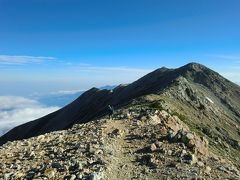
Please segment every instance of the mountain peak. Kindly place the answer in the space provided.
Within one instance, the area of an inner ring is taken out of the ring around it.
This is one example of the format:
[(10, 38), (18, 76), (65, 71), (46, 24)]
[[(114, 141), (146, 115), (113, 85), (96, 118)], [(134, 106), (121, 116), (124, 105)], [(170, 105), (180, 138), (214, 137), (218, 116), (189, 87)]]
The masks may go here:
[(206, 66), (203, 65), (195, 62), (190, 62), (192, 63), (189, 63), (179, 68), (181, 69), (185, 69), (189, 71), (198, 71), (206, 69)]
[[(93, 88), (85, 92), (77, 99), (70, 104), (59, 110), (46, 116), (19, 126), (11, 130), (6, 134), (0, 137), (0, 146), (6, 143), (3, 147), (9, 145), (8, 141), (20, 140), (48, 133), (59, 130), (65, 130), (70, 128), (76, 124), (80, 124), (93, 123), (85, 132), (89, 132), (95, 134), (94, 128), (101, 130), (102, 128), (98, 126), (94, 126), (97, 121), (109, 115), (108, 105), (114, 106), (115, 111), (113, 117), (126, 119), (126, 121), (116, 120), (116, 128), (122, 128), (121, 131), (125, 131), (126, 128), (130, 128), (132, 133), (132, 127), (138, 124), (139, 126), (135, 133), (139, 135), (144, 134), (143, 137), (133, 136), (144, 141), (144, 138), (149, 137), (152, 139), (152, 133), (158, 140), (162, 140), (159, 136), (158, 132), (162, 132), (168, 137), (176, 127), (175, 122), (173, 122), (175, 116), (179, 117), (178, 121), (187, 125), (196, 132), (208, 138), (210, 147), (213, 143), (221, 155), (228, 151), (228, 158), (240, 168), (239, 161), (236, 157), (240, 157), (239, 127), (240, 117), (240, 87), (229, 81), (212, 70), (198, 63), (190, 63), (177, 69), (169, 69), (165, 67), (160, 68), (148, 74), (136, 81), (128, 85), (120, 85), (112, 91), (104, 89), (104, 90)], [(156, 120), (157, 114), (163, 110), (170, 114), (163, 113), (159, 118), (159, 122), (163, 122), (165, 116), (170, 127), (164, 129), (162, 125), (150, 127), (149, 123)], [(112, 120), (109, 125), (110, 129), (115, 133), (120, 133), (112, 128)], [(76, 131), (82, 133), (86, 138), (83, 128)], [(0, 164), (0, 180), (1, 178), (1, 162)], [(178, 130), (175, 137), (179, 138)], [(102, 135), (108, 135), (110, 132), (106, 132)], [(128, 118), (132, 114), (135, 116)], [(127, 122), (131, 123), (123, 126)], [(152, 149), (156, 149), (154, 144)], [(145, 105), (146, 109), (142, 109)], [(120, 114), (116, 114), (119, 110)], [(146, 124), (142, 124), (145, 120)], [(157, 133), (153, 130), (157, 129)], [(149, 158), (148, 162), (152, 161)]]
[[(169, 92), (169, 87), (174, 86), (176, 81), (179, 77), (184, 77), (192, 87), (204, 88), (203, 92), (207, 92), (208, 96), (215, 96), (211, 99), (218, 99), (221, 105), (224, 101), (225, 108), (230, 108), (231, 112), (239, 118), (240, 116), (239, 110), (240, 106), (239, 104), (240, 92), (239, 87), (222, 77), (217, 73), (198, 63), (193, 62), (176, 69), (171, 69), (164, 67), (158, 69), (148, 74), (136, 81), (126, 86), (121, 85), (117, 87), (112, 91), (93, 88), (83, 93), (80, 97), (70, 104), (58, 111), (39, 119), (17, 127), (0, 137), (0, 145), (10, 141), (27, 138), (53, 131), (58, 130), (66, 129), (77, 123), (85, 123), (91, 121), (104, 115), (107, 113), (107, 107), (109, 104), (114, 106), (115, 108), (119, 108), (130, 103), (131, 102), (136, 99), (146, 95), (157, 94), (157, 95), (162, 94), (167, 91)], [(179, 90), (177, 88), (169, 94), (174, 94), (178, 95), (182, 92), (185, 93), (185, 89)]]
[(163, 72), (165, 71), (168, 71), (170, 69), (164, 66), (160, 68), (157, 70)]

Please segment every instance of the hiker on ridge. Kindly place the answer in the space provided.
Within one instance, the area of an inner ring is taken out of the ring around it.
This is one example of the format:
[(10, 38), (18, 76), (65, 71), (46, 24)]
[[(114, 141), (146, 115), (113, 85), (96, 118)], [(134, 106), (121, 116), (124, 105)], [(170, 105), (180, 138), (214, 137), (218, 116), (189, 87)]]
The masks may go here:
[(109, 119), (111, 120), (113, 118), (114, 110), (113, 106), (109, 105), (108, 106), (108, 111)]

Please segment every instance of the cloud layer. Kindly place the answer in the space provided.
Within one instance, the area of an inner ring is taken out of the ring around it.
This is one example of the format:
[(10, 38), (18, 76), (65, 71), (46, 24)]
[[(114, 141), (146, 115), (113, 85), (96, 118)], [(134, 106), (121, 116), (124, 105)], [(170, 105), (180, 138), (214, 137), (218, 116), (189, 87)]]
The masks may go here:
[(0, 136), (16, 126), (17, 126), (24, 123), (38, 118), (48, 114), (59, 109), (59, 107), (46, 107), (39, 103), (38, 101), (29, 99), (23, 97), (15, 96), (0, 96)]
[(0, 64), (12, 65), (16, 65), (30, 63), (38, 63), (48, 60), (53, 60), (57, 59), (53, 57), (37, 56), (16, 56), (4, 55), (0, 55)]

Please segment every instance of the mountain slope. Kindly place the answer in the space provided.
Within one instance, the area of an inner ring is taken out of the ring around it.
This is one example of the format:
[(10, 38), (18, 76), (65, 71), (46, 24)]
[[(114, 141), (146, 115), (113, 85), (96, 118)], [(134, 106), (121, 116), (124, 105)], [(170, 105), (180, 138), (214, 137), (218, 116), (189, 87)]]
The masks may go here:
[(208, 142), (204, 137), (200, 137), (189, 130), (188, 126), (184, 123), (176, 116), (170, 114), (164, 110), (158, 110), (153, 107), (156, 101), (151, 101), (151, 97), (144, 97), (145, 101), (142, 99), (121, 108), (116, 112), (111, 120), (106, 117), (84, 124), (76, 124), (70, 129), (62, 131), (57, 131), (22, 141), (9, 142), (0, 148), (0, 179), (104, 179), (108, 180), (129, 179), (187, 179), (238, 179), (240, 174), (238, 169), (229, 161), (210, 152), (208, 148)]
[[(169, 110), (180, 114), (189, 117), (186, 123), (200, 133), (204, 134), (205, 130), (213, 141), (221, 134), (223, 140), (233, 148), (233, 150), (239, 147), (239, 140), (240, 113), (240, 87), (222, 77), (217, 73), (200, 64), (191, 63), (176, 69), (160, 68), (132, 83), (126, 86), (121, 85), (117, 87), (112, 91), (93, 88), (83, 94), (73, 102), (65, 107), (51, 114), (39, 119), (14, 128), (6, 134), (0, 138), (0, 145), (9, 141), (28, 138), (56, 130), (68, 129), (77, 123), (86, 123), (102, 116), (106, 114), (106, 108), (109, 103), (118, 109), (143, 96), (153, 94), (158, 95), (155, 99), (164, 99)], [(208, 129), (201, 130), (202, 127), (208, 127), (208, 125), (213, 128), (213, 135), (209, 134)]]

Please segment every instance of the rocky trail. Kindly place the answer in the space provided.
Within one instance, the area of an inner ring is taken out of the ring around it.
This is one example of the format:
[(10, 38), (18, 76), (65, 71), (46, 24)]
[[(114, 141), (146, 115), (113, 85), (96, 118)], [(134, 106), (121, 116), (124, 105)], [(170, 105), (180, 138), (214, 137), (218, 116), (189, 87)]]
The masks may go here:
[(196, 134), (190, 131), (187, 125), (176, 116), (171, 114), (164, 110), (159, 110), (146, 106), (131, 105), (127, 107), (120, 109), (115, 113), (112, 120), (104, 118), (84, 124), (76, 124), (71, 129), (49, 133), (21, 141), (8, 142), (0, 148), (0, 179), (67, 179), (71, 180), (78, 179), (90, 179), (94, 180), (105, 179), (109, 180), (152, 179), (240, 179), (238, 168), (228, 160), (218, 156), (209, 151), (207, 139)]
[[(111, 155), (105, 158), (109, 160), (109, 166), (106, 167), (105, 177), (110, 180), (111, 179), (116, 179), (120, 178), (121, 179), (127, 179), (132, 172), (128, 170), (130, 169), (134, 169), (133, 166), (132, 161), (134, 161), (133, 157), (128, 155), (131, 148), (131, 144), (125, 140), (127, 135), (128, 131), (126, 131), (126, 124), (122, 121), (117, 121), (114, 123), (109, 122), (109, 128), (106, 129), (105, 134), (111, 134), (111, 136), (115, 139), (111, 139), (106, 143), (108, 148), (112, 150)], [(131, 167), (128, 166), (131, 165)]]

